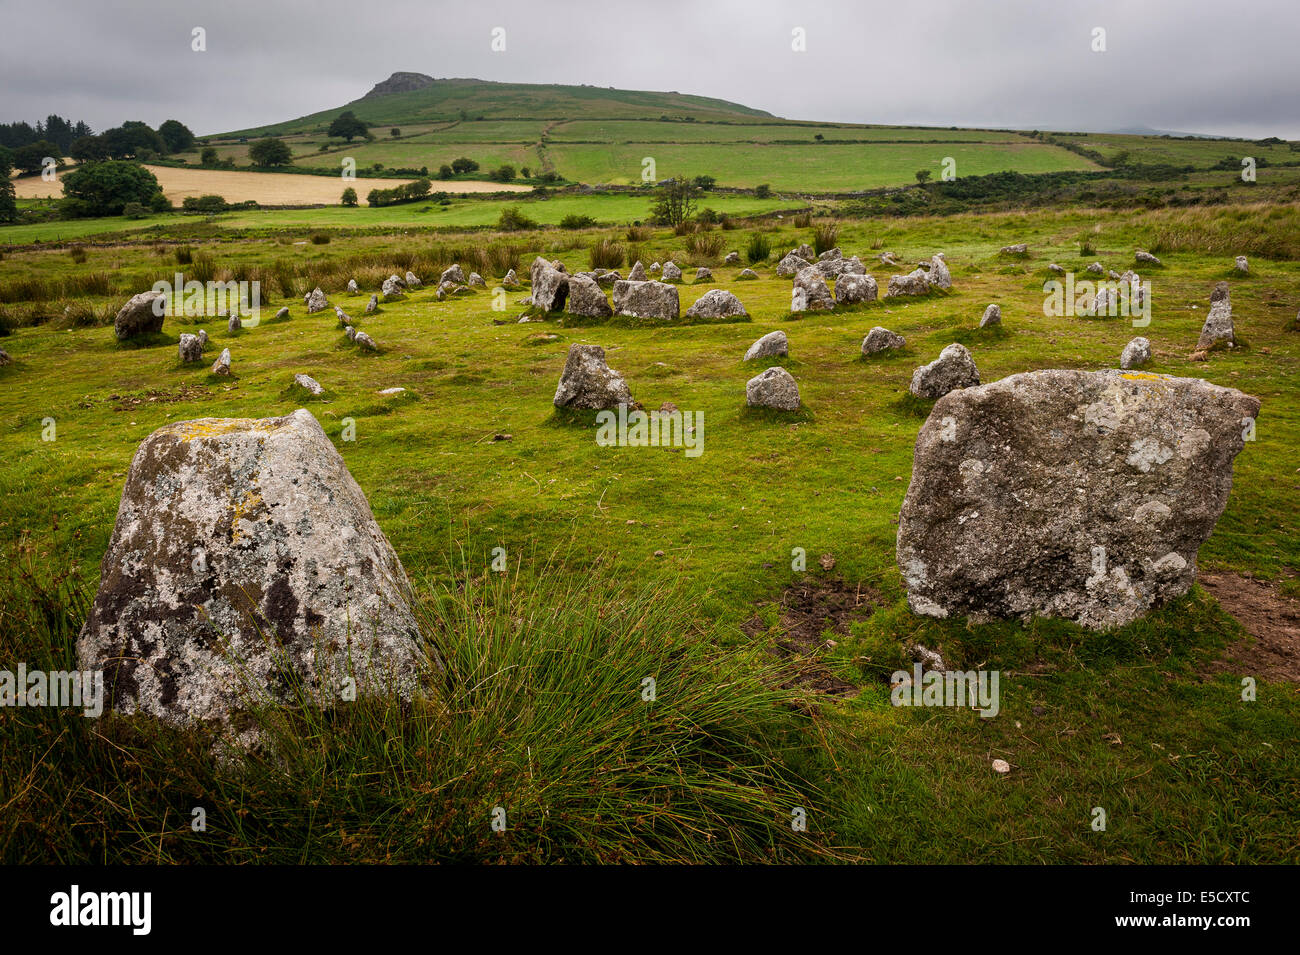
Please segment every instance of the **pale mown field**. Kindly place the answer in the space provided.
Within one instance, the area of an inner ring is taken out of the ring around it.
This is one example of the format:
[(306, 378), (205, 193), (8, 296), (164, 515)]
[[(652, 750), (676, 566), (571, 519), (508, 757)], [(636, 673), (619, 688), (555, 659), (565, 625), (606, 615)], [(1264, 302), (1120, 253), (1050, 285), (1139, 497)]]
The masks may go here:
[[(203, 169), (192, 169), (147, 165), (148, 169), (156, 176), (167, 198), (176, 204), (188, 196), (220, 195), (232, 203), (252, 200), (264, 205), (338, 204), (344, 187), (350, 186), (356, 190), (361, 201), (371, 189), (389, 189), (411, 180), (360, 178), (344, 182), (341, 178), (307, 175)], [(38, 177), (26, 177), (14, 181), (17, 198), (57, 198), (63, 195), (61, 181), (45, 181)], [(438, 190), (457, 193), (481, 193), (515, 191), (528, 192), (530, 187), (477, 181), (453, 181), (438, 184)]]

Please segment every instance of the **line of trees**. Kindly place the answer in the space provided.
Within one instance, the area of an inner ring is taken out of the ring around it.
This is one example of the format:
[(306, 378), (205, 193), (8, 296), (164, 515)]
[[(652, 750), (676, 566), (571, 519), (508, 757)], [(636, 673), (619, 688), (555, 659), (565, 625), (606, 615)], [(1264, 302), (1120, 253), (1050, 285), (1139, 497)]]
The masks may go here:
[(47, 141), (54, 144), (64, 153), (69, 152), (74, 141), (80, 137), (92, 135), (92, 128), (82, 120), (74, 123), (52, 113), (44, 122), (38, 121), (34, 126), (24, 121), (13, 123), (0, 123), (0, 145), (13, 150), (39, 142)]
[(429, 197), (431, 189), (431, 181), (427, 178), (422, 178), (391, 189), (372, 189), (367, 196), (367, 204), (373, 207), (387, 206), (417, 201)]

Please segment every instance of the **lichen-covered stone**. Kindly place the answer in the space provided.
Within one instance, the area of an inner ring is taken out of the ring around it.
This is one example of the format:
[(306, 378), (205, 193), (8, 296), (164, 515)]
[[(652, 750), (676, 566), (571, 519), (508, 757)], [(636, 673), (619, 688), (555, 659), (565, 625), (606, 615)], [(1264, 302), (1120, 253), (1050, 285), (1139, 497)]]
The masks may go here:
[(594, 345), (572, 344), (568, 351), (565, 366), (553, 402), (556, 407), (592, 410), (608, 410), (617, 408), (620, 404), (632, 406), (633, 400), (628, 385), (620, 373), (610, 368), (606, 363), (604, 348)]
[(323, 310), (330, 306), (324, 293), (318, 286), (306, 296), (305, 302), (309, 315)]
[(1124, 348), (1121, 354), (1120, 367), (1125, 370), (1138, 368), (1150, 361), (1152, 353), (1150, 341), (1143, 337), (1134, 337)]
[(772, 366), (748, 381), (746, 387), (746, 398), (748, 406), (791, 412), (799, 410), (801, 401), (797, 383), (789, 372), (778, 366)]
[(587, 277), (576, 274), (567, 278), (568, 288), (567, 311), (572, 314), (589, 317), (610, 317), (613, 311), (603, 291), (597, 282)]
[(677, 288), (673, 285), (657, 281), (636, 282), (622, 280), (615, 283), (613, 290), (613, 309), (617, 315), (675, 321), (680, 317), (680, 302)]
[(734, 317), (747, 317), (748, 314), (744, 306), (736, 296), (729, 291), (721, 289), (712, 289), (699, 298), (686, 312), (686, 316), (692, 318), (720, 319)]
[(1026, 618), (1036, 615), (1065, 618), (1094, 629), (1126, 624), (1188, 590), (1195, 578), (1197, 553), (1223, 511), (1231, 487), (1233, 458), (1242, 450), (1245, 425), (1258, 415), (1259, 399), (1196, 379), (1118, 371), (1045, 370), (1015, 375), (984, 386), (955, 391), (938, 400), (917, 439), (911, 483), (900, 516), (896, 554), (914, 612), (935, 617)]
[(835, 300), (821, 273), (813, 267), (809, 266), (801, 270), (794, 276), (792, 288), (792, 311), (796, 312), (834, 308)]
[(837, 277), (834, 287), (834, 297), (836, 304), (843, 305), (867, 303), (877, 300), (878, 292), (878, 286), (876, 281), (871, 275), (844, 272)]
[(979, 325), (980, 328), (985, 328), (993, 326), (1000, 326), (1002, 322), (1002, 314), (1000, 306), (995, 303), (987, 306), (981, 318)]
[(568, 297), (570, 276), (556, 269), (553, 264), (539, 256), (532, 263), (530, 274), (532, 291), (531, 300), (533, 305), (549, 312), (559, 312), (563, 310)]
[(916, 397), (933, 399), (938, 398), (955, 389), (970, 387), (980, 384), (979, 374), (973, 358), (965, 347), (957, 342), (944, 347), (938, 358), (926, 365), (914, 369), (909, 391)]
[(358, 694), (387, 690), (409, 697), (422, 660), (406, 575), (343, 461), (311, 414), (301, 409), (285, 417), (262, 419), (203, 419), (164, 426), (143, 441), (132, 460), (109, 547), (103, 559), (100, 586), (77, 644), (80, 667), (104, 670), (108, 704), (118, 712), (146, 714), (176, 724), (225, 719), (252, 703), (294, 702), (294, 684), (323, 706), (343, 699), (344, 678), (353, 677)]
[(889, 296), (914, 295), (927, 294), (930, 290), (929, 278), (926, 271), (918, 268), (912, 272), (904, 275), (890, 275), (887, 290)]
[(449, 267), (442, 272), (439, 278), (439, 284), (446, 282), (453, 282), (457, 284), (463, 285), (467, 283), (465, 273), (458, 263)]
[(743, 361), (749, 361), (761, 358), (783, 357), (788, 356), (788, 341), (786, 333), (780, 330), (776, 330), (761, 337), (751, 345), (744, 355)]
[(121, 308), (115, 316), (114, 326), (115, 337), (120, 341), (132, 339), (145, 334), (161, 332), (165, 316), (166, 297), (161, 293), (153, 290), (134, 295)]
[(178, 344), (178, 358), (183, 363), (189, 363), (201, 361), (203, 352), (203, 342), (198, 335), (189, 333), (181, 333)]
[(1196, 346), (1198, 351), (1206, 351), (1235, 344), (1235, 337), (1230, 298), (1230, 290), (1227, 282), (1219, 281), (1211, 294), (1210, 307)]
[(904, 348), (906, 344), (905, 337), (880, 326), (874, 326), (864, 338), (861, 348), (862, 354), (868, 356), (876, 354), (883, 351)]

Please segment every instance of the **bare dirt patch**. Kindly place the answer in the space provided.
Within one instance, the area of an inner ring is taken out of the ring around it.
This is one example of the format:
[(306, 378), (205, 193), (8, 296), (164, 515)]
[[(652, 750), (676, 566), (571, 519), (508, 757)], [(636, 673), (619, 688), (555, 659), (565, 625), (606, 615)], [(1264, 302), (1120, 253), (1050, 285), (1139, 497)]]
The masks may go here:
[[(769, 651), (787, 663), (782, 688), (798, 687), (815, 693), (846, 698), (856, 696), (861, 688), (836, 676), (820, 658), (834, 646), (822, 635), (829, 630), (839, 638), (847, 637), (851, 623), (868, 619), (880, 602), (875, 591), (861, 584), (851, 585), (841, 579), (810, 579), (786, 588), (776, 603), (779, 609), (778, 634)], [(742, 624), (742, 630), (753, 639), (761, 635), (768, 629), (761, 616), (757, 615)]]
[(1300, 601), (1282, 594), (1276, 583), (1249, 578), (1230, 573), (1206, 573), (1198, 578), (1200, 584), (1216, 598), (1222, 608), (1242, 625), (1253, 639), (1247, 638), (1229, 647), (1222, 659), (1214, 661), (1207, 669), (1211, 673), (1240, 673), (1274, 681), (1300, 682)]

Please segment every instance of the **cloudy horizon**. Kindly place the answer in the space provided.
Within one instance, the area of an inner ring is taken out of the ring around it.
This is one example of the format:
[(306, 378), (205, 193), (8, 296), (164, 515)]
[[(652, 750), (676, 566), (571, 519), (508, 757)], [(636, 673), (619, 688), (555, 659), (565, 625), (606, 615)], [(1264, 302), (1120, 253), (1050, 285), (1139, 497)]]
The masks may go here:
[[(930, 0), (921, 13), (839, 0), (794, 3), (721, 0), (704, 5), (670, 0), (655, 5), (577, 0), (558, 8), (511, 0), (491, 0), (467, 11), (453, 4), (389, 0), (363, 8), (336, 0), (315, 3), (233, 0), (223, 3), (136, 0), (127, 9), (71, 0), (58, 6), (9, 8), (0, 71), (6, 94), (1, 122), (36, 122), (52, 112), (101, 130), (134, 118), (154, 125), (174, 117), (202, 135), (277, 123), (353, 101), (396, 70), (506, 82), (584, 85), (687, 93), (732, 101), (789, 119), (853, 123), (1101, 131), (1141, 127), (1191, 134), (1300, 139), (1300, 64), (1293, 52), (1300, 12), (1293, 0), (1258, 0), (1240, 17), (1207, 2), (1083, 0)], [(52, 70), (49, 45), (31, 42), (40, 35), (57, 36), (60, 63)], [(493, 29), (505, 29), (505, 51), (491, 50)], [(191, 49), (195, 27), (206, 31), (206, 51)], [(792, 50), (795, 29), (804, 30), (806, 50)], [(1096, 28), (1105, 29), (1105, 52), (1094, 52)]]

